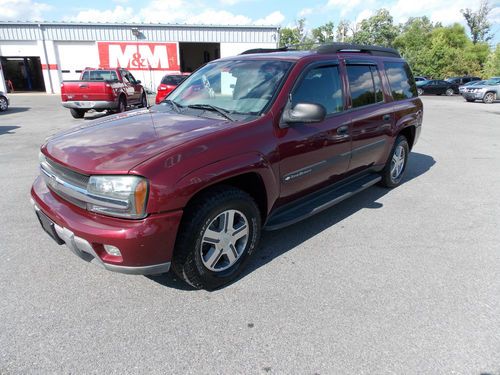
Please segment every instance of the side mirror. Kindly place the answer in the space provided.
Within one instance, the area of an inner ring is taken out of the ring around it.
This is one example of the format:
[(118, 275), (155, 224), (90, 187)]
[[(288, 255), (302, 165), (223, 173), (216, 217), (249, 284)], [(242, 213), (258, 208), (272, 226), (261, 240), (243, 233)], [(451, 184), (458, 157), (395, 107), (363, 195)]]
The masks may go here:
[(325, 107), (319, 104), (313, 103), (298, 103), (292, 108), (287, 106), (284, 111), (281, 122), (280, 127), (285, 128), (287, 127), (287, 124), (300, 123), (313, 123), (320, 122), (324, 120), (326, 116), (326, 111)]
[(141, 80), (136, 80), (137, 85), (138, 84), (141, 84)]

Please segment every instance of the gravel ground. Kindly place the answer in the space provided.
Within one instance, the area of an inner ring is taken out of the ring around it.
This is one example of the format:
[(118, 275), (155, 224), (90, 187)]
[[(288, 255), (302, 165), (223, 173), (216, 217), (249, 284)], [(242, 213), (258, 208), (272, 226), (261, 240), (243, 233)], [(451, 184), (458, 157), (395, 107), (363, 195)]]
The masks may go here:
[(500, 374), (500, 104), (465, 103), (460, 97), (424, 97), (425, 113), (423, 133), (412, 153), (404, 185), (390, 191), (376, 186), (313, 218), (280, 231), (264, 233), (259, 254), (246, 274), (237, 282), (217, 292), (193, 291), (169, 274), (155, 277), (129, 276), (108, 272), (80, 260), (64, 247), (57, 246), (40, 228), (29, 202), (29, 188), (37, 173), (38, 147), (48, 135), (86, 120), (75, 120), (59, 104), (58, 96), (17, 94), (11, 97), (12, 109), (0, 115), (0, 162), (4, 195), (0, 195), (0, 365), (0, 374), (50, 373), (257, 374)]

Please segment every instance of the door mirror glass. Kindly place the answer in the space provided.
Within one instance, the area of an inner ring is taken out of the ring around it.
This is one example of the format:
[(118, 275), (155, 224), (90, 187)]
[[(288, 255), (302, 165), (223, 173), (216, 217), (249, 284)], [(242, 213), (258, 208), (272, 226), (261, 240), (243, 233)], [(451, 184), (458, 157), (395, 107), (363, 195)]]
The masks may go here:
[(313, 123), (320, 122), (324, 120), (326, 116), (326, 110), (324, 106), (319, 104), (313, 103), (309, 103), (301, 102), (303, 103), (298, 103), (292, 108), (285, 109), (282, 119), (283, 124), (286, 128), (286, 124), (301, 123)]

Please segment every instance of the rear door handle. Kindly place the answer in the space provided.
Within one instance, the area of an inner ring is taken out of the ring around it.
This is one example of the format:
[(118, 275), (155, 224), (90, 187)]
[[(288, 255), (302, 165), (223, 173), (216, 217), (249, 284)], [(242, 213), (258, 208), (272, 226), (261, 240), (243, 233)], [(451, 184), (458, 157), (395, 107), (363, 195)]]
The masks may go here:
[(385, 114), (383, 117), (383, 121), (387, 121), (391, 120), (392, 116), (389, 114)]

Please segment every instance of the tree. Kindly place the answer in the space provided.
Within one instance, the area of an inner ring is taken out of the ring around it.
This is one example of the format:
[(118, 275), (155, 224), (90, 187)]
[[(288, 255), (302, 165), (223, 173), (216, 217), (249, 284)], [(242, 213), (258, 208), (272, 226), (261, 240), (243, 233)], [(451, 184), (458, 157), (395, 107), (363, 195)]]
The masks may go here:
[(341, 42), (348, 42), (350, 39), (349, 34), (350, 28), (350, 24), (348, 21), (344, 20), (340, 20), (338, 25), (336, 29), (336, 41)]
[(469, 28), (473, 43), (475, 44), (479, 42), (487, 42), (492, 39), (492, 35), (490, 34), (490, 30), (491, 26), (488, 20), (488, 16), (492, 9), (489, 4), (488, 0), (481, 0), (479, 8), (476, 12), (468, 8), (464, 10), (462, 8), (461, 12), (466, 21)]
[(305, 18), (300, 18), (302, 19), (297, 20), (295, 26), (291, 28), (282, 28), (280, 32), (280, 48), (288, 45), (295, 45), (303, 43), (307, 37), (307, 34), (305, 30)]
[(312, 30), (312, 37), (314, 42), (321, 43), (330, 43), (334, 41), (335, 31), (334, 23), (330, 21), (325, 24), (313, 29)]
[(496, 77), (500, 77), (500, 42), (498, 45), (497, 43), (495, 50), (490, 52), (488, 56), (484, 67), (483, 74), (485, 78), (496, 76)]
[(361, 21), (358, 31), (353, 34), (353, 42), (363, 44), (372, 44), (384, 46), (392, 46), (394, 40), (397, 36), (399, 32), (398, 27), (393, 24), (393, 18), (387, 9), (378, 9), (375, 15)]

